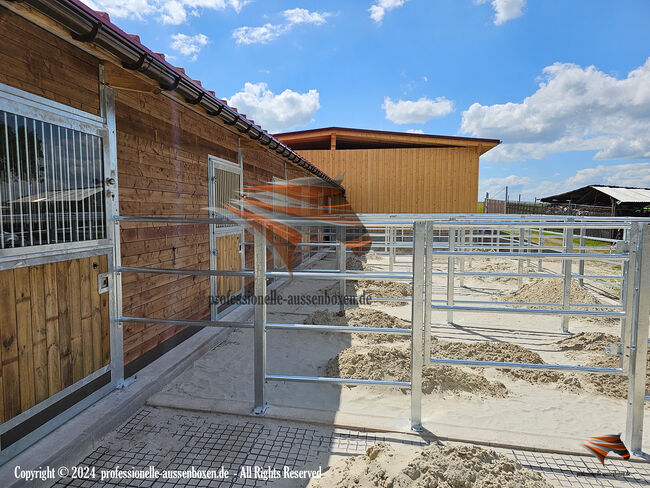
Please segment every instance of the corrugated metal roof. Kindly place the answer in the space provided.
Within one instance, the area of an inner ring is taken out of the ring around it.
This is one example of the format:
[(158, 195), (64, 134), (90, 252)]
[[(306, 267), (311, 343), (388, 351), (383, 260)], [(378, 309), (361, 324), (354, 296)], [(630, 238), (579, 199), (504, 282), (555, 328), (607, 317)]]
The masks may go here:
[(603, 186), (592, 186), (592, 188), (608, 195), (618, 201), (624, 203), (650, 203), (650, 189), (644, 188), (617, 187)]

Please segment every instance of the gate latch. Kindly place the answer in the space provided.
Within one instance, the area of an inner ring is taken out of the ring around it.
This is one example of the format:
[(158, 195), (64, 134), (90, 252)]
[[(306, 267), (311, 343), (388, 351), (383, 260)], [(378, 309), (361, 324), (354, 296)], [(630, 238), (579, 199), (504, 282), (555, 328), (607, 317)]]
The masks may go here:
[(109, 273), (102, 273), (98, 275), (98, 293), (100, 294), (107, 293), (109, 290)]
[(623, 350), (622, 343), (614, 343), (606, 346), (605, 345), (604, 351), (604, 355), (607, 356), (614, 357), (618, 357), (622, 356), (623, 352)]

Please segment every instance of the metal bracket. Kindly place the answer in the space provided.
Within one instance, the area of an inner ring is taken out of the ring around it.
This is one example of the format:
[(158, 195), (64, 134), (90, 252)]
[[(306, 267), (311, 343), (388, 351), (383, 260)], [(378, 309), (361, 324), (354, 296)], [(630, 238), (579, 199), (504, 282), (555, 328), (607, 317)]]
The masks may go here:
[(622, 356), (623, 352), (623, 347), (622, 343), (618, 342), (620, 343), (615, 343), (605, 346), (604, 351), (604, 355), (607, 356), (614, 357), (618, 357)]
[(253, 409), (253, 414), (258, 415), (264, 415), (266, 412), (268, 408), (268, 403), (265, 403), (263, 407), (257, 407)]
[(210, 304), (213, 305), (218, 305), (220, 304), (219, 300), (220, 299), (216, 296), (211, 295), (209, 298)]
[(615, 251), (618, 255), (619, 254), (629, 253), (630, 250), (629, 243), (625, 241), (620, 240), (616, 242), (615, 247)]
[(109, 290), (109, 273), (102, 273), (98, 275), (98, 293), (100, 294), (107, 293)]

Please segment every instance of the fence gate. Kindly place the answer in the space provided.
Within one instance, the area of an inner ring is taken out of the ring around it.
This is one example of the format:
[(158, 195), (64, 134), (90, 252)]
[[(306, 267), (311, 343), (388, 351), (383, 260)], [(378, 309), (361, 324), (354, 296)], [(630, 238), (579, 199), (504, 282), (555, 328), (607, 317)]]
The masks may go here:
[(116, 204), (116, 196), (106, 188), (116, 184), (114, 115), (112, 92), (108, 87), (101, 88), (102, 116), (93, 115), (5, 85), (0, 85), (0, 419), (0, 465), (112, 390), (118, 382), (112, 355), (121, 353), (121, 348), (113, 348), (117, 331), (109, 316), (115, 299), (110, 290), (113, 282), (108, 275), (113, 263), (113, 233), (110, 217)]
[[(232, 204), (242, 186), (242, 169), (241, 164), (236, 164), (210, 155), (208, 166), (208, 178), (210, 218), (221, 218), (224, 204)], [(244, 266), (243, 239), (243, 226), (232, 224), (210, 224), (210, 270), (240, 271)], [(211, 320), (216, 320), (228, 307), (227, 299), (241, 295), (243, 288), (243, 278), (238, 276), (210, 276), (210, 285)]]

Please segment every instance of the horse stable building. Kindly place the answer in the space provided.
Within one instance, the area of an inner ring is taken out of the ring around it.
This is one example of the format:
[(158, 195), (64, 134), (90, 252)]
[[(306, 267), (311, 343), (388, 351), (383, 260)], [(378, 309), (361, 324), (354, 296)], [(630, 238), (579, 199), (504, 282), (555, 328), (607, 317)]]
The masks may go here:
[[(140, 42), (137, 35), (127, 34), (114, 25), (107, 14), (94, 11), (78, 0), (0, 1), (0, 377), (0, 459), (4, 461), (119, 385), (124, 380), (199, 329), (183, 327), (182, 320), (213, 318), (220, 313), (212, 299), (216, 296), (231, 296), (242, 292), (242, 278), (148, 273), (108, 274), (113, 267), (236, 270), (252, 266), (252, 252), (244, 246), (244, 231), (239, 225), (221, 226), (180, 221), (213, 216), (208, 210), (230, 200), (242, 186), (262, 185), (272, 181), (309, 177), (342, 193), (339, 184), (203, 86)], [(125, 316), (178, 320), (174, 325), (127, 322), (117, 319)], [(137, 220), (153, 216), (162, 221)]]

